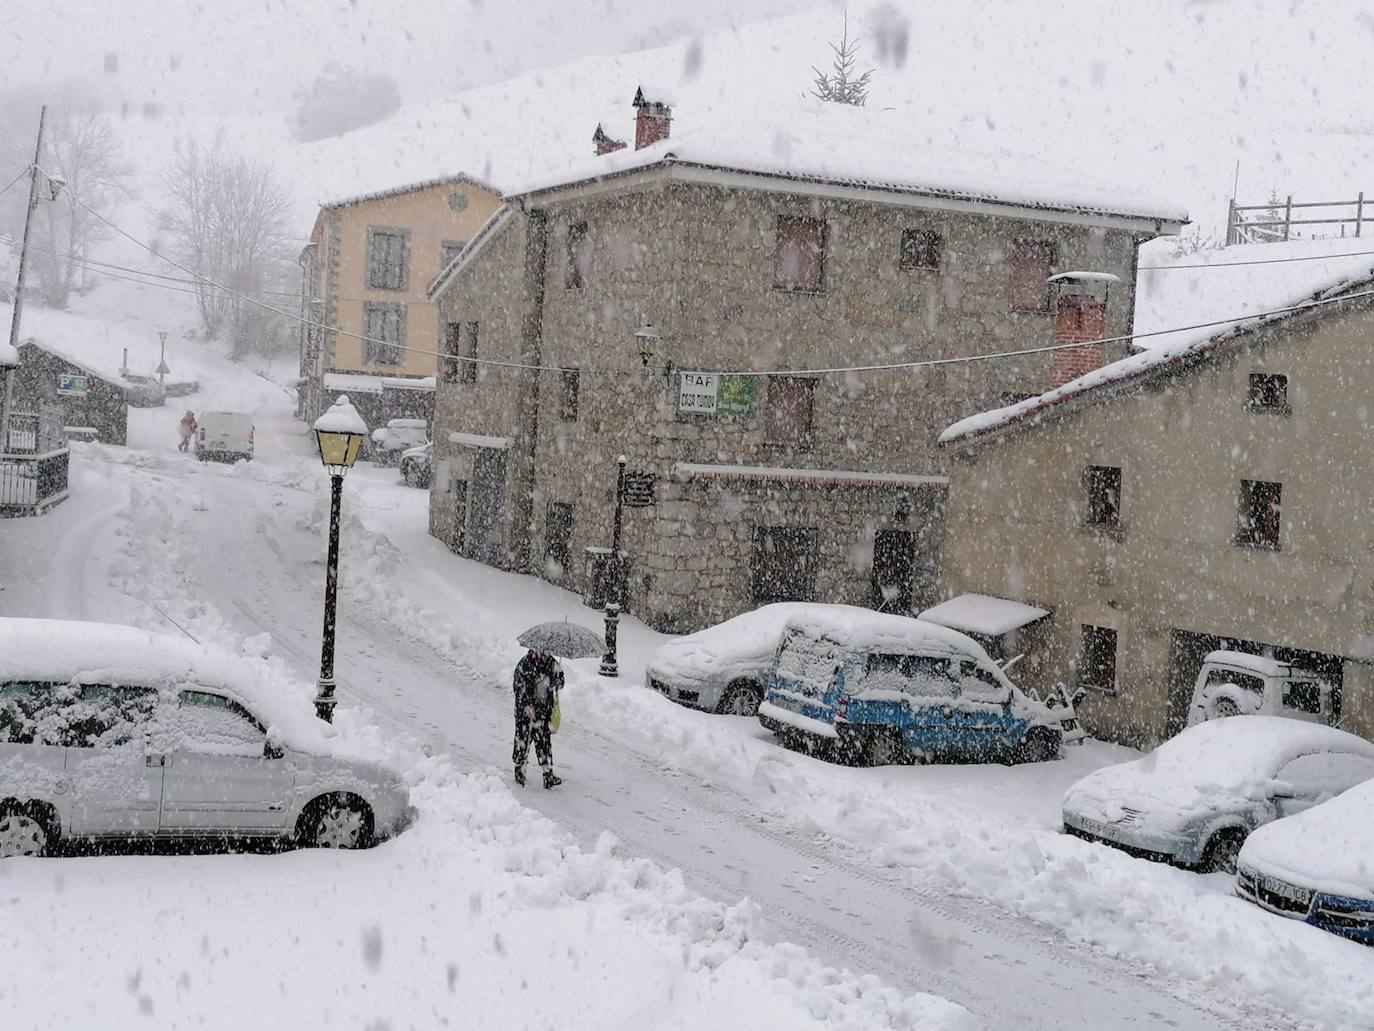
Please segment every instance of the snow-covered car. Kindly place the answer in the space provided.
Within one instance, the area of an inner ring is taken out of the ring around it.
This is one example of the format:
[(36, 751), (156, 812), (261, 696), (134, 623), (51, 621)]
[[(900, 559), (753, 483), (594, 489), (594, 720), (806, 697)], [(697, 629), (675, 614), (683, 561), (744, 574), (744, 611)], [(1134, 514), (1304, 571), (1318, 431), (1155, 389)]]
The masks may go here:
[(372, 449), (372, 458), (380, 465), (396, 465), (405, 451), (422, 446), (428, 442), (428, 423), (426, 419), (410, 418), (395, 418), (388, 421), (386, 426), (373, 431), (371, 435)]
[(703, 630), (671, 640), (659, 648), (650, 661), (646, 674), (647, 686), (684, 705), (716, 712), (755, 716), (770, 678), (770, 671), (784, 625), (789, 618), (814, 605), (787, 602), (766, 605)]
[(1367, 945), (1374, 945), (1374, 830), (1374, 779), (1356, 786), (1322, 804), (1257, 830), (1242, 847), (1237, 861), (1237, 894), (1279, 915), (1300, 920)]
[(1263, 656), (1223, 650), (1208, 653), (1196, 680), (1188, 723), (1194, 725), (1207, 720), (1245, 714), (1265, 714), (1331, 725), (1336, 723), (1332, 687), (1321, 678), (1290, 663)]
[(403, 481), (410, 486), (426, 490), (430, 485), (432, 477), (432, 443), (427, 442), (423, 445), (409, 448), (401, 453), (400, 471)]
[(247, 413), (235, 411), (210, 411), (202, 414), (197, 421), (197, 432), (195, 446), (196, 457), (200, 460), (230, 461), (249, 460), (253, 458), (255, 446), (255, 428), (252, 416)]
[(1210, 870), (1233, 871), (1243, 843), (1255, 828), (1316, 805), (1374, 776), (1374, 743), (1335, 728), (1271, 716), (1257, 715), (1210, 721), (1191, 727), (1140, 759), (1099, 769), (1070, 786), (1061, 806), (1065, 832), (1108, 844), (1147, 858)]
[(0, 619), (0, 856), (48, 854), (64, 840), (159, 838), (280, 839), (307, 846), (359, 848), (397, 833), (413, 819), (408, 790), (399, 773), (348, 748), (329, 725), (315, 718), (307, 698), (265, 683), (245, 660), (192, 642), (122, 626), (57, 620)]
[(1044, 761), (1058, 757), (1062, 738), (1060, 717), (1016, 688), (976, 642), (964, 634), (925, 621), (845, 606), (815, 606), (787, 620), (773, 668), (771, 686), (759, 710), (760, 722), (775, 734), (845, 761), (881, 764), (927, 759)]

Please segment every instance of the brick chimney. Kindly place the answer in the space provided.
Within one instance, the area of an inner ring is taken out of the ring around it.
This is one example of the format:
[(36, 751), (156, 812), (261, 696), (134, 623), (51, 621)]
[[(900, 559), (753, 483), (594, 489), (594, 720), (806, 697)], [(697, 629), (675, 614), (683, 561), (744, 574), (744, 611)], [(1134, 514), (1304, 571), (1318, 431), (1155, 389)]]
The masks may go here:
[(666, 99), (649, 99), (653, 97), (662, 98), (666, 97), (665, 93), (642, 86), (637, 89), (632, 105), (637, 109), (635, 143), (635, 149), (638, 150), (670, 137), (671, 109)]
[[(1056, 287), (1055, 345), (1060, 345), (1101, 340), (1106, 334), (1106, 303), (1109, 285), (1119, 282), (1119, 278), (1109, 273), (1067, 272), (1050, 277), (1049, 282)], [(1105, 362), (1105, 343), (1096, 342), (1054, 351), (1048, 389), (1053, 389), (1101, 367)]]
[(627, 146), (625, 141), (613, 138), (605, 130), (605, 122), (599, 122), (594, 132), (593, 139), (596, 155), (601, 156), (623, 149)]

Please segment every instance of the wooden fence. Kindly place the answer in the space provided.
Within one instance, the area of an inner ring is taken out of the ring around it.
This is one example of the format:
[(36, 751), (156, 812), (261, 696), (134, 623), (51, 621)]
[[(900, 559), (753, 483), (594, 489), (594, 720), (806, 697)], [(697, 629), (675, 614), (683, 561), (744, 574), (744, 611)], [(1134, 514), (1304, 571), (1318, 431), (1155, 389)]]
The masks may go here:
[[(1229, 202), (1227, 225), (1226, 245), (1288, 241), (1292, 237), (1293, 228), (1301, 226), (1337, 226), (1340, 236), (1361, 237), (1363, 221), (1371, 221), (1374, 228), (1374, 202), (1366, 209), (1365, 193), (1361, 192), (1354, 200), (1325, 202), (1295, 202), (1292, 196), (1258, 205), (1238, 205), (1234, 198)], [(1347, 227), (1352, 227), (1353, 233), (1347, 233)]]

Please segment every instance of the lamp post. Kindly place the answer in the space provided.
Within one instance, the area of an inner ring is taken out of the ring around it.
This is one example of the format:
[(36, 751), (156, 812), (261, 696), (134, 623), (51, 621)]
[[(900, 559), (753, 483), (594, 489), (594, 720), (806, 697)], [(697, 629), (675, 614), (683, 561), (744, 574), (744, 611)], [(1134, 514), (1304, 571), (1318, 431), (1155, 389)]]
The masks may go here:
[(624, 491), (624, 474), (628, 459), (624, 454), (617, 459), (618, 467), (611, 552), (608, 558), (607, 568), (609, 576), (608, 599), (604, 612), (604, 634), (606, 646), (599, 669), (600, 675), (608, 677), (618, 677), (617, 644), (617, 634), (621, 605), (623, 572), (620, 556)]
[(313, 427), (321, 460), (331, 476), (331, 497), (320, 674), (315, 701), (316, 715), (326, 722), (331, 722), (336, 702), (335, 695), (334, 660), (339, 543), (343, 476), (356, 460), (367, 431), (367, 426), (345, 395), (341, 395), (327, 411), (315, 422)]

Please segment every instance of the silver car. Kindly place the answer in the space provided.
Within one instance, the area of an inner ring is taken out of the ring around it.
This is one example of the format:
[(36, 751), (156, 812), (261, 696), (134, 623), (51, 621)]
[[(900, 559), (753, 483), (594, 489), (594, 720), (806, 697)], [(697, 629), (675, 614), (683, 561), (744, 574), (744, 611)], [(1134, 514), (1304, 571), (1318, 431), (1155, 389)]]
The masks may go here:
[(121, 626), (49, 620), (0, 619), (0, 856), (50, 854), (63, 840), (158, 838), (278, 839), (308, 846), (356, 849), (390, 837), (413, 819), (408, 790), (398, 772), (348, 752), (302, 697), (262, 684), (244, 661), (185, 641)]
[(1250, 832), (1259, 826), (1309, 808), (1374, 776), (1374, 743), (1335, 728), (1273, 716), (1247, 715), (1206, 722), (1189, 728), (1141, 759), (1100, 769), (1077, 782), (1067, 792), (1061, 807), (1065, 832), (1108, 844), (1144, 857), (1212, 870), (1235, 872), (1237, 855)]

